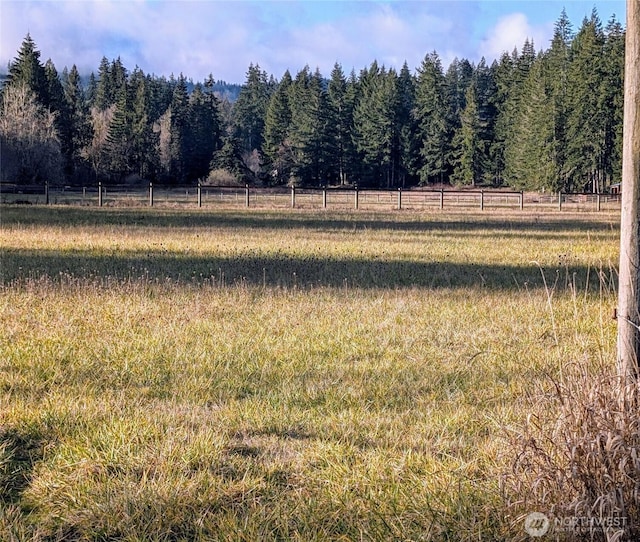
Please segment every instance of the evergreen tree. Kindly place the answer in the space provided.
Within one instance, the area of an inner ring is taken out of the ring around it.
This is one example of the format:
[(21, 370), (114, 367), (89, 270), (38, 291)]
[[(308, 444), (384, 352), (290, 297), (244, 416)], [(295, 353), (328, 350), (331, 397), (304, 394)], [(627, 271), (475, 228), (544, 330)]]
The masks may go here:
[(271, 88), (268, 81), (266, 72), (262, 71), (258, 65), (250, 65), (247, 74), (245, 83), (241, 90), (233, 109), (234, 136), (242, 142), (244, 153), (248, 155), (263, 146), (264, 128), (265, 119), (270, 97)]
[(609, 21), (605, 31), (606, 39), (603, 52), (603, 76), (600, 87), (600, 103), (605, 113), (604, 140), (604, 155), (603, 164), (605, 180), (608, 184), (620, 182), (622, 167), (622, 141), (624, 86), (625, 33), (620, 23), (613, 16)]
[(569, 70), (569, 115), (567, 121), (567, 151), (566, 168), (571, 190), (579, 191), (588, 190), (599, 191), (602, 185), (604, 171), (605, 137), (606, 113), (598, 94), (604, 74), (603, 59), (604, 33), (595, 8), (590, 19), (585, 18), (571, 45), (571, 62)]
[(288, 138), (292, 116), (290, 100), (292, 81), (291, 75), (287, 69), (275, 91), (271, 96), (265, 119), (263, 153), (266, 160), (266, 168), (272, 182), (276, 184), (282, 184), (288, 181), (291, 173), (292, 163), (291, 143)]
[(20, 87), (23, 85), (34, 93), (36, 100), (45, 107), (49, 107), (50, 103), (47, 80), (44, 66), (40, 63), (40, 52), (37, 48), (35, 43), (28, 33), (22, 43), (17, 56), (14, 61), (10, 63), (6, 86)]
[(186, 80), (181, 74), (174, 89), (170, 110), (170, 132), (169, 155), (169, 175), (171, 180), (179, 184), (186, 183), (188, 174), (188, 162), (189, 148), (191, 144), (189, 140), (189, 101)]
[(491, 173), (495, 185), (503, 185), (506, 181), (504, 174), (505, 166), (505, 152), (506, 142), (509, 138), (511, 126), (510, 121), (510, 111), (508, 107), (511, 90), (512, 76), (514, 68), (513, 56), (504, 52), (499, 61), (494, 62), (491, 69), (495, 92), (492, 97), (492, 101), (496, 114), (493, 138), (490, 148), (491, 164)]
[(211, 161), (215, 152), (221, 148), (221, 130), (218, 106), (218, 101), (213, 92), (214, 79), (210, 75), (203, 85), (197, 84), (190, 97), (189, 104), (189, 128), (188, 132), (189, 148), (189, 167), (188, 176), (189, 180), (204, 179), (208, 176)]
[(327, 86), (328, 128), (327, 137), (330, 143), (329, 172), (328, 182), (332, 181), (344, 185), (356, 178), (359, 172), (356, 150), (354, 144), (354, 140), (352, 136), (354, 132), (354, 110), (359, 90), (359, 85), (356, 74), (353, 70), (347, 79), (340, 65), (336, 63), (333, 69)]
[(500, 128), (506, 130), (501, 134), (504, 139), (504, 159), (505, 163), (504, 172), (505, 179), (510, 186), (521, 186), (526, 181), (523, 177), (523, 158), (526, 153), (526, 142), (518, 135), (518, 131), (522, 129), (526, 130), (526, 116), (522, 114), (524, 105), (525, 86), (536, 58), (534, 44), (527, 39), (520, 54), (515, 50), (512, 54), (512, 75), (508, 93), (508, 97), (501, 112)]
[(129, 96), (126, 88), (119, 91), (115, 109), (108, 130), (105, 148), (106, 162), (111, 179), (117, 182), (122, 182), (133, 170), (133, 136), (131, 122), (131, 113)]
[(130, 162), (131, 170), (143, 179), (154, 179), (159, 165), (159, 159), (157, 151), (159, 138), (158, 133), (154, 132), (151, 120), (151, 103), (148, 86), (148, 80), (140, 69), (135, 69), (130, 80), (130, 94), (132, 101), (130, 112), (131, 133)]
[(482, 179), (485, 154), (482, 143), (481, 132), (482, 127), (479, 108), (476, 86), (475, 82), (467, 88), (465, 95), (465, 105), (460, 116), (460, 127), (454, 138), (453, 146), (455, 150), (456, 159), (454, 163), (454, 170), (451, 179), (454, 184), (476, 186)]
[(397, 75), (395, 71), (382, 68), (374, 61), (368, 70), (362, 71), (359, 84), (360, 92), (354, 111), (354, 142), (363, 166), (363, 180), (367, 185), (395, 187), (399, 178), (398, 171), (399, 126), (397, 117), (398, 109), (398, 89), (396, 83)]
[(85, 161), (83, 157), (83, 152), (90, 143), (92, 138), (92, 130), (87, 103), (82, 87), (79, 72), (74, 64), (63, 81), (64, 97), (69, 116), (70, 126), (70, 131), (68, 135), (67, 148), (67, 166), (69, 174), (73, 175), (76, 171), (84, 165)]
[(515, 143), (509, 147), (511, 164), (510, 171), (510, 185), (516, 188), (532, 190), (550, 189), (556, 191), (562, 188), (558, 183), (553, 157), (555, 132), (554, 127), (554, 112), (548, 75), (544, 61), (540, 58), (531, 67), (521, 90), (521, 100), (512, 131)]
[(327, 129), (329, 117), (327, 116), (326, 95), (321, 74), (317, 70), (312, 76), (307, 65), (296, 77), (291, 86), (291, 121), (288, 138), (291, 146), (292, 164), (292, 175), (295, 180), (302, 183), (309, 183), (317, 185), (326, 182), (326, 177), (329, 167)]
[(405, 62), (396, 80), (398, 97), (398, 108), (397, 117), (399, 125), (398, 138), (398, 155), (400, 179), (399, 183), (403, 188), (408, 180), (417, 175), (418, 163), (417, 157), (418, 153), (417, 124), (415, 120), (414, 113), (416, 102), (416, 85), (414, 77), (412, 75), (406, 62)]
[(445, 100), (445, 80), (440, 59), (437, 52), (426, 55), (417, 71), (416, 94), (414, 114), (417, 126), (417, 138), (419, 142), (419, 158), (417, 169), (421, 184), (425, 184), (437, 182), (442, 183), (446, 180), (444, 176), (447, 171), (447, 160), (450, 143), (447, 116), (447, 104)]
[(568, 82), (570, 59), (571, 42), (573, 38), (573, 29), (564, 8), (554, 28), (554, 34), (549, 51), (545, 54), (544, 59), (549, 80), (550, 100), (553, 111), (553, 124), (552, 159), (555, 178), (549, 186), (556, 190), (564, 190), (568, 188), (568, 184), (566, 176), (566, 162), (568, 103), (569, 82)]
[(48, 97), (48, 106), (49, 110), (55, 113), (55, 121), (56, 127), (60, 140), (62, 154), (65, 162), (64, 167), (65, 173), (69, 174), (72, 170), (71, 157), (71, 145), (72, 129), (70, 115), (66, 100), (64, 94), (64, 90), (57, 71), (53, 62), (49, 59), (45, 64), (44, 69), (46, 85), (46, 94)]
[(107, 109), (115, 103), (116, 95), (115, 89), (112, 85), (111, 71), (111, 67), (107, 58), (104, 56), (101, 60), (99, 68), (95, 91), (92, 105), (96, 107), (99, 111), (103, 111)]

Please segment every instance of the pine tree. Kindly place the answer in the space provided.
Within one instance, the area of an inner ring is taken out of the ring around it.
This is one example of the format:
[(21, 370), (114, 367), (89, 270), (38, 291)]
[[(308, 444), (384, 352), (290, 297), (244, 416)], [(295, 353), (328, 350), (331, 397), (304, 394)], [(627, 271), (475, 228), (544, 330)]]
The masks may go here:
[(107, 109), (115, 103), (116, 95), (115, 89), (112, 84), (111, 71), (111, 67), (107, 58), (103, 57), (100, 63), (95, 90), (94, 99), (91, 105), (96, 107), (99, 111), (103, 111)]
[(418, 152), (417, 125), (414, 114), (416, 103), (416, 85), (414, 77), (412, 75), (406, 62), (405, 62), (397, 78), (398, 108), (397, 117), (399, 125), (398, 138), (398, 156), (400, 180), (399, 183), (403, 188), (408, 180), (417, 176), (418, 160)]
[(622, 135), (623, 121), (624, 83), (625, 33), (620, 23), (613, 16), (609, 21), (605, 30), (606, 39), (603, 51), (603, 76), (600, 88), (600, 102), (605, 112), (604, 141), (605, 150), (603, 164), (605, 180), (608, 184), (620, 182), (622, 167)]
[(396, 82), (397, 76), (395, 71), (382, 68), (374, 61), (368, 70), (362, 70), (359, 83), (359, 96), (354, 111), (354, 142), (363, 166), (362, 176), (365, 183), (380, 186), (392, 187), (396, 185), (399, 177), (398, 172), (399, 125), (397, 117), (398, 109), (398, 90)]
[(579, 191), (588, 190), (597, 191), (601, 189), (604, 175), (603, 165), (605, 150), (605, 141), (604, 137), (606, 120), (605, 113), (598, 91), (603, 77), (603, 57), (604, 35), (595, 8), (590, 19), (585, 18), (571, 45), (571, 61), (568, 74), (570, 93), (568, 97), (569, 111), (567, 122), (567, 149), (566, 170), (571, 189)]
[(72, 130), (70, 114), (64, 94), (64, 90), (57, 71), (53, 62), (49, 59), (45, 64), (44, 69), (46, 85), (46, 93), (48, 97), (48, 106), (49, 110), (55, 113), (55, 122), (57, 131), (60, 138), (61, 146), (61, 150), (65, 160), (64, 171), (69, 175), (72, 170), (71, 157), (71, 136)]
[(266, 161), (265, 166), (272, 182), (276, 184), (282, 184), (288, 181), (291, 173), (292, 165), (292, 158), (290, 144), (288, 137), (292, 118), (290, 99), (292, 83), (291, 75), (287, 69), (276, 89), (271, 96), (265, 119), (263, 151)]
[(34, 93), (36, 100), (45, 107), (49, 107), (50, 103), (48, 92), (47, 80), (44, 67), (40, 61), (40, 53), (35, 43), (28, 33), (23, 41), (19, 50), (17, 58), (10, 63), (8, 76), (6, 85), (17, 88), (23, 85)]
[(509, 103), (511, 92), (512, 75), (514, 70), (513, 56), (504, 52), (499, 61), (494, 62), (491, 68), (495, 91), (492, 97), (492, 102), (495, 109), (496, 116), (494, 124), (494, 132), (490, 150), (492, 176), (496, 185), (506, 184), (505, 173), (505, 153), (506, 143), (510, 136), (511, 126)]
[(111, 179), (117, 182), (122, 182), (128, 174), (133, 171), (132, 161), (133, 153), (133, 136), (131, 122), (131, 113), (129, 96), (126, 88), (119, 91), (115, 109), (108, 130), (105, 148), (106, 163)]
[(475, 186), (482, 180), (484, 160), (484, 151), (481, 136), (481, 121), (476, 86), (475, 82), (467, 88), (465, 95), (465, 105), (460, 116), (461, 125), (454, 138), (453, 145), (457, 159), (454, 163), (454, 170), (451, 179), (454, 184)]
[(417, 138), (419, 142), (417, 170), (421, 185), (436, 182), (443, 182), (446, 169), (446, 159), (449, 146), (446, 115), (447, 107), (445, 102), (444, 87), (445, 80), (440, 59), (437, 53), (433, 53), (426, 55), (417, 71), (415, 108), (413, 113), (417, 124)]
[(208, 176), (211, 161), (215, 152), (221, 148), (221, 130), (218, 106), (218, 101), (213, 92), (213, 79), (210, 75), (203, 85), (197, 84), (190, 97), (189, 104), (189, 167), (188, 180), (204, 179)]
[(169, 175), (171, 180), (179, 184), (185, 183), (188, 175), (188, 156), (191, 143), (189, 140), (189, 101), (185, 76), (180, 75), (174, 90), (170, 110), (170, 132), (169, 155)]
[(69, 115), (70, 125), (70, 130), (68, 143), (67, 166), (71, 175), (72, 175), (86, 163), (83, 157), (84, 151), (91, 141), (92, 137), (92, 130), (87, 103), (82, 87), (79, 72), (74, 64), (63, 81), (64, 97)]
[(328, 151), (327, 130), (328, 120), (326, 102), (326, 95), (321, 74), (317, 71), (312, 75), (307, 65), (303, 70), (298, 73), (291, 87), (291, 120), (288, 138), (291, 146), (292, 164), (292, 176), (298, 182), (317, 185), (326, 182), (326, 176), (328, 169)]
[(514, 49), (511, 60), (513, 67), (511, 81), (508, 92), (508, 97), (501, 112), (500, 129), (506, 129), (501, 135), (504, 139), (504, 176), (507, 183), (511, 186), (520, 187), (525, 183), (526, 172), (523, 172), (524, 157), (526, 153), (526, 144), (522, 137), (518, 137), (518, 129), (527, 129), (523, 114), (525, 87), (532, 67), (536, 58), (534, 44), (527, 38), (520, 54)]
[(572, 27), (564, 8), (560, 17), (555, 25), (554, 34), (549, 51), (544, 56), (549, 81), (550, 93), (549, 97), (553, 111), (553, 125), (552, 160), (556, 177), (550, 185), (557, 190), (565, 190), (569, 188), (566, 176), (566, 161), (569, 82), (568, 83), (571, 43), (573, 36)]
[(130, 92), (132, 103), (130, 110), (131, 136), (131, 160), (130, 164), (132, 172), (136, 173), (141, 179), (154, 179), (159, 165), (159, 159), (157, 151), (159, 136), (153, 129), (153, 125), (151, 121), (151, 106), (147, 79), (141, 70), (135, 69), (130, 79)]
[(264, 133), (264, 126), (267, 108), (269, 103), (271, 88), (268, 81), (266, 72), (262, 71), (258, 65), (250, 65), (247, 74), (245, 83), (234, 106), (233, 111), (234, 136), (242, 141), (244, 154), (250, 155), (254, 150), (262, 149)]

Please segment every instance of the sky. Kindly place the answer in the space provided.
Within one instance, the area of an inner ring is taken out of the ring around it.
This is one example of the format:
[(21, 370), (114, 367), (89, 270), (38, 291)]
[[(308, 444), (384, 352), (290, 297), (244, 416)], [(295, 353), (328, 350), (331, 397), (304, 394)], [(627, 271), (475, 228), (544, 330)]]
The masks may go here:
[(526, 39), (533, 40), (536, 49), (548, 49), (555, 25), (564, 7), (575, 31), (595, 7), (604, 26), (613, 14), (625, 25), (625, 0), (413, 0), (359, 1), (276, 0), (0, 0), (0, 72), (15, 58), (25, 36), (29, 33), (41, 53), (41, 61), (52, 60), (59, 72), (75, 64), (83, 75), (97, 70), (101, 59), (120, 57), (125, 67), (131, 71), (137, 66), (147, 73), (161, 76), (182, 75), (200, 82), (212, 73), (214, 79), (243, 84), (250, 64), (257, 65), (279, 80), (287, 68), (293, 76), (306, 65), (328, 77), (334, 65), (339, 63), (347, 75), (354, 68), (356, 73), (376, 60), (381, 65), (399, 70), (406, 61), (413, 73), (427, 54), (436, 50), (445, 68), (456, 58), (465, 58), (477, 64), (483, 56), (489, 64), (506, 51), (520, 50)]

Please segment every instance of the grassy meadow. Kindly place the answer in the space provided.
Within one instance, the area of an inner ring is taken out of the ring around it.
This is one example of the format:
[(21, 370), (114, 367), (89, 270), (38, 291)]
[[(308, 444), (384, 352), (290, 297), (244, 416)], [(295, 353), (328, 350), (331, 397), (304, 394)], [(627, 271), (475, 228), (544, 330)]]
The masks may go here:
[(196, 210), (6, 206), (0, 209), (0, 540), (95, 540), (152, 541), (203, 540), (526, 540), (522, 520), (506, 510), (501, 477), (514, 460), (509, 435), (525, 422), (530, 398), (575, 365), (590, 371), (615, 362), (615, 289), (619, 231), (617, 214), (443, 213)]

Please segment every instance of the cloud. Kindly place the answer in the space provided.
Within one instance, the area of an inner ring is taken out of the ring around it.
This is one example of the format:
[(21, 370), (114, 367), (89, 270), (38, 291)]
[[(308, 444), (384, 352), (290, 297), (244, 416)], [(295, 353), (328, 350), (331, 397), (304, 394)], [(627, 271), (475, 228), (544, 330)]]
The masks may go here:
[(540, 25), (532, 25), (524, 13), (511, 13), (500, 18), (494, 26), (490, 28), (479, 44), (479, 53), (487, 59), (493, 59), (498, 58), (505, 52), (511, 53), (516, 48), (520, 50), (527, 39), (534, 42), (535, 50), (546, 49), (553, 33), (553, 22)]
[[(182, 74), (201, 81), (211, 72), (214, 77), (232, 82), (243, 82), (249, 64), (257, 64), (279, 79), (287, 68), (294, 74), (306, 65), (328, 77), (335, 62), (339, 62), (347, 74), (352, 68), (358, 71), (374, 61), (399, 70), (405, 60), (413, 71), (419, 66), (427, 53), (437, 50), (445, 68), (456, 57), (476, 62), (484, 55), (489, 62), (515, 47), (521, 48), (526, 38), (533, 39), (537, 49), (548, 47), (554, 24), (543, 22), (551, 10), (553, 21), (561, 11), (556, 2), (493, 2), (477, 0), (455, 1), (406, 1), (394, 0), (360, 1), (185, 0), (0, 0), (0, 66), (6, 66), (15, 56), (26, 33), (30, 32), (42, 54), (42, 62), (51, 57), (59, 71), (74, 64), (84, 73), (97, 70), (102, 56), (112, 59), (119, 56), (130, 71), (137, 65), (146, 72), (165, 76)], [(504, 14), (504, 7), (513, 9), (514, 13)]]

